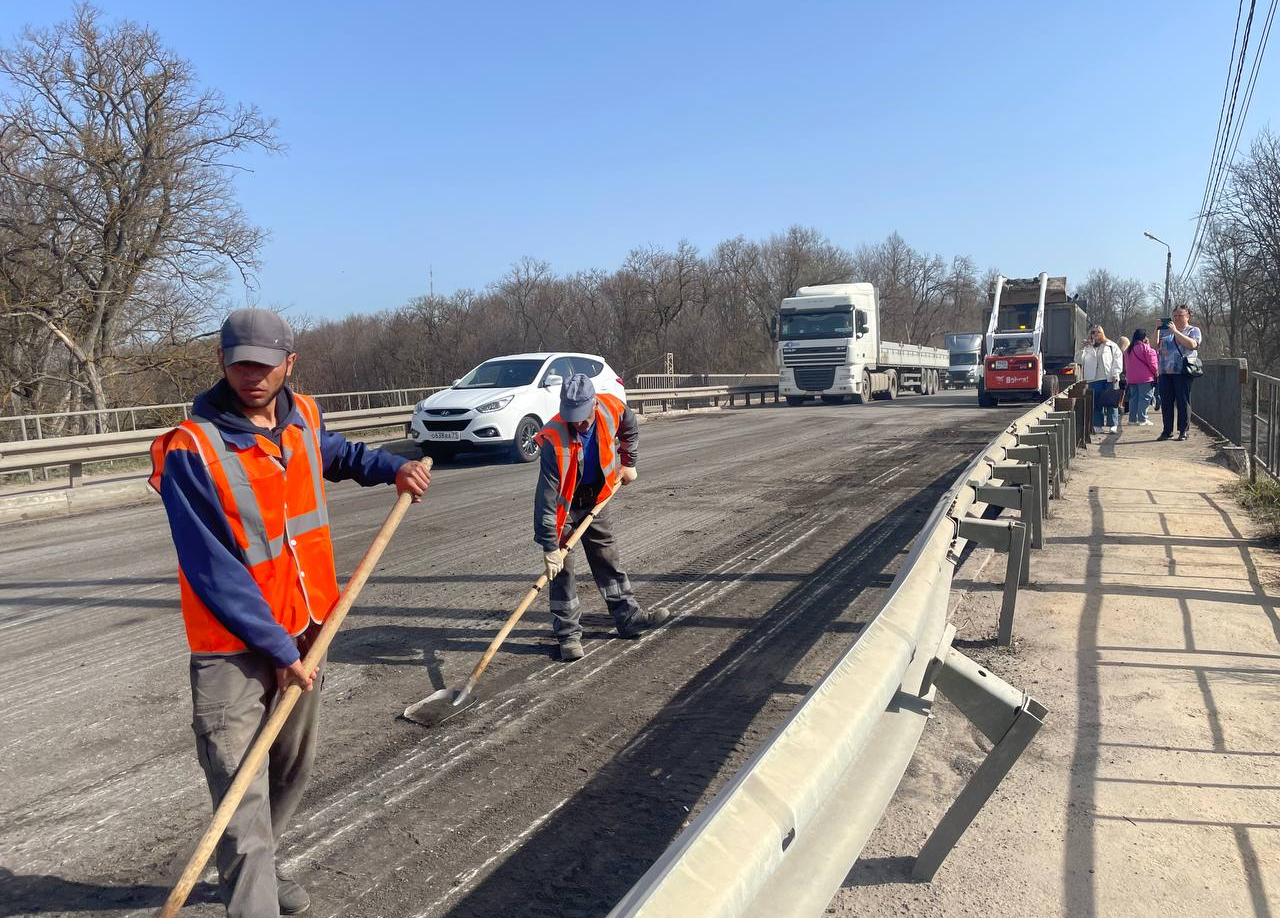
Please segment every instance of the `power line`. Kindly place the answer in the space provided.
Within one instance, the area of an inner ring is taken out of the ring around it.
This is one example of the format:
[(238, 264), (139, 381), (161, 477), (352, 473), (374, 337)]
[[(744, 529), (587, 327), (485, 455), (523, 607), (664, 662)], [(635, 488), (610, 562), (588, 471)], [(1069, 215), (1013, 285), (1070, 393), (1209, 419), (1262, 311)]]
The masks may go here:
[[(1227, 166), (1211, 205), (1208, 217), (1216, 215), (1218, 198), (1225, 189), (1230, 176), (1230, 164), (1236, 154), (1251, 103), (1253, 92), (1256, 84), (1272, 25), (1280, 0), (1272, 0), (1254, 59), (1242, 104), (1241, 116), (1237, 122), (1235, 131), (1230, 143)], [(1197, 257), (1208, 238), (1208, 228), (1201, 236), (1200, 245), (1197, 250)], [(1191, 275), (1189, 267), (1185, 276)], [(1211, 225), (1206, 221), (1206, 227)]]
[[(1231, 53), (1228, 60), (1227, 78), (1224, 87), (1224, 102), (1220, 109), (1219, 128), (1215, 136), (1202, 203), (1197, 215), (1197, 222), (1185, 264), (1179, 279), (1184, 276), (1199, 249), (1202, 237), (1206, 230), (1216, 191), (1218, 181), (1223, 169), (1236, 108), (1239, 86), (1247, 53), (1256, 0), (1251, 0), (1249, 13), (1245, 25), (1243, 36), (1239, 38), (1239, 22), (1244, 0), (1239, 1), (1236, 26)], [(1234, 85), (1231, 77), (1235, 70)], [(1236, 52), (1237, 45), (1239, 49), (1238, 58)]]
[[(1185, 281), (1189, 276), (1208, 238), (1209, 230), (1217, 211), (1218, 199), (1226, 187), (1230, 177), (1230, 168), (1236, 154), (1251, 105), (1253, 95), (1280, 0), (1272, 0), (1267, 14), (1255, 52), (1239, 115), (1235, 122), (1225, 150), (1225, 157), (1220, 164), (1219, 173), (1207, 206), (1201, 213), (1197, 228), (1197, 238), (1188, 256), (1188, 260), (1180, 276), (1180, 281)], [(1242, 63), (1246, 49), (1242, 47), (1241, 54)]]
[[(1236, 49), (1239, 38), (1240, 21), (1243, 10), (1243, 0), (1239, 0), (1231, 50), (1228, 60), (1228, 65), (1216, 132), (1211, 151), (1211, 158), (1201, 204), (1197, 213), (1204, 214), (1208, 208), (1215, 166), (1224, 132), (1223, 128), (1226, 118), (1227, 102), (1231, 84), (1231, 71), (1236, 58)], [(1199, 233), (1201, 223), (1197, 222), (1196, 232), (1193, 236), (1193, 244), (1188, 250), (1189, 252), (1194, 245), (1195, 238)]]

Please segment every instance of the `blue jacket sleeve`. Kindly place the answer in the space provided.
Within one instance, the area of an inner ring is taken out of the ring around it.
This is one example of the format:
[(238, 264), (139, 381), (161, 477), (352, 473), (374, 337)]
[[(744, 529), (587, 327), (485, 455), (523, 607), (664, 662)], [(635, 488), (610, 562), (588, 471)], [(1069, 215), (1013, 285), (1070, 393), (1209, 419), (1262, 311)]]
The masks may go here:
[(352, 443), (339, 433), (330, 431), (325, 427), (322, 415), (320, 441), (325, 478), (331, 481), (353, 480), (363, 486), (383, 484), (394, 484), (397, 472), (408, 461), (385, 450), (371, 447), (362, 443)]
[(275, 619), (257, 584), (233, 552), (234, 539), (206, 469), (196, 452), (177, 449), (166, 453), (161, 487), (161, 493), (182, 572), (194, 592), (224, 627), (248, 647), (271, 658), (277, 667), (286, 667), (300, 658), (294, 639)]

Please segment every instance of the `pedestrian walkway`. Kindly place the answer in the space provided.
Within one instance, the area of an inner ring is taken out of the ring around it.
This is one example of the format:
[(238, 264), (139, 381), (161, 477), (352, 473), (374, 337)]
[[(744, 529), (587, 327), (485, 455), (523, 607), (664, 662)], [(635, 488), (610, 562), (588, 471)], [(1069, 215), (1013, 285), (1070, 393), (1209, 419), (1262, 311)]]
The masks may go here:
[(1047, 523), (1045, 549), (1032, 555), (1032, 585), (1020, 595), (1013, 652), (992, 647), (1002, 563), (988, 564), (956, 606), (961, 646), (1006, 680), (1033, 693), (1051, 712), (1044, 729), (929, 887), (903, 883), (911, 856), (988, 746), (952, 708), (942, 705), (885, 823), (832, 906), (832, 914), (1008, 915), (1125, 918), (1156, 915), (1280, 917), (1280, 554), (1252, 539), (1250, 517), (1223, 489), (1237, 476), (1217, 463), (1203, 433), (1186, 443), (1154, 441), (1159, 428), (1125, 426), (1119, 434), (1095, 439)]

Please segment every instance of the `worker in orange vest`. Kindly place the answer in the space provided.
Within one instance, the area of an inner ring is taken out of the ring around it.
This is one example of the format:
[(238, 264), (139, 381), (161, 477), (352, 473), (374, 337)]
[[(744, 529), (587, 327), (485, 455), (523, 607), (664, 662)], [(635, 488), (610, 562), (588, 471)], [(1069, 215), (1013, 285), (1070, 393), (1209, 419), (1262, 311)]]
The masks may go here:
[[(560, 411), (536, 437), (541, 449), (540, 474), (535, 496), (535, 541), (543, 548), (545, 570), (550, 583), (550, 604), (553, 631), (559, 642), (560, 660), (570, 662), (582, 658), (580, 606), (576, 591), (573, 558), (561, 546), (591, 510), (622, 487), (636, 480), (639, 431), (635, 415), (619, 398), (607, 393), (597, 393), (590, 378), (579, 372), (562, 384)], [(635, 600), (632, 585), (621, 565), (609, 519), (608, 507), (602, 510), (583, 534), (581, 543), (594, 579), (622, 637), (633, 638), (666, 622), (670, 614), (665, 610), (642, 611)]]
[(181, 607), (191, 652), (190, 675), (197, 754), (216, 810), (255, 735), (268, 717), (278, 692), (294, 681), (306, 689), (270, 750), (268, 766), (254, 780), (232, 817), (215, 853), (222, 897), (229, 918), (254, 918), (302, 912), (311, 901), (299, 883), (276, 872), (275, 849), (307, 785), (316, 750), (320, 692), (325, 664), (308, 673), (301, 660), (339, 596), (328, 517), (325, 481), (352, 479), (363, 485), (392, 484), (418, 499), (431, 482), (427, 466), (349, 441), (326, 428), (317, 403), (286, 385), (296, 361), (292, 331), (282, 318), (266, 310), (246, 309), (231, 313), (221, 327), (219, 355), (224, 378), (194, 400), (190, 418), (152, 443), (152, 485), (163, 497), (178, 558)]

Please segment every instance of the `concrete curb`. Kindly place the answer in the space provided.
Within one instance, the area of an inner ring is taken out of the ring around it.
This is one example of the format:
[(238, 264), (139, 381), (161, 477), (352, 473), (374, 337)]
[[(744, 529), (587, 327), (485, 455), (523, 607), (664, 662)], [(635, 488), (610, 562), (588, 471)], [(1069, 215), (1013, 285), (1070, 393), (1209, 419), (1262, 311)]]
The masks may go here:
[(147, 484), (146, 479), (138, 479), (40, 492), (17, 494), (0, 497), (0, 525), (68, 516), (100, 510), (158, 501), (159, 497)]

